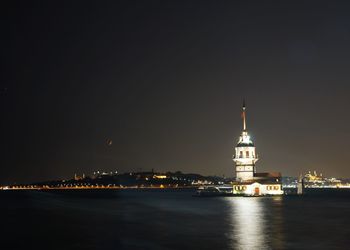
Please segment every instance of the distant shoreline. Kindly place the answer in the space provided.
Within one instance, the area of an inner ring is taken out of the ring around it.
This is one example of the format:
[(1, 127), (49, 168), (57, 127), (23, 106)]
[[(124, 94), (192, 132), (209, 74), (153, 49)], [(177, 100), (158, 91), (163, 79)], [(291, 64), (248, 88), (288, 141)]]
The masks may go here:
[[(135, 186), (123, 187), (117, 187), (111, 186), (113, 187), (35, 187), (31, 188), (25, 187), (18, 188), (20, 187), (12, 188), (6, 188), (0, 187), (0, 191), (24, 191), (29, 190), (40, 191), (61, 190), (59, 191), (70, 190), (171, 190), (184, 189), (189, 190), (194, 189), (194, 190), (198, 188), (198, 186), (179, 186), (177, 187), (173, 186), (169, 187), (165, 186), (161, 187), (159, 186), (149, 187), (151, 186), (139, 187)], [(336, 187), (309, 187), (304, 189), (307, 190), (335, 190), (339, 189), (346, 190), (350, 190), (350, 186), (338, 186)], [(283, 190), (296, 190), (296, 188), (286, 187), (288, 188), (283, 188)]]
[(195, 189), (199, 188), (196, 186), (192, 186), (166, 187), (167, 186), (162, 187), (156, 186), (158, 187), (137, 187), (131, 186), (129, 187), (58, 187), (50, 188), (52, 187), (46, 188), (40, 187), (30, 188), (26, 187), (20, 188), (1, 188), (0, 190), (3, 191), (11, 191), (32, 190), (42, 191), (53, 190), (125, 190), (132, 189), (130, 190), (145, 189), (150, 189), (154, 190), (157, 189), (161, 190), (168, 189)]

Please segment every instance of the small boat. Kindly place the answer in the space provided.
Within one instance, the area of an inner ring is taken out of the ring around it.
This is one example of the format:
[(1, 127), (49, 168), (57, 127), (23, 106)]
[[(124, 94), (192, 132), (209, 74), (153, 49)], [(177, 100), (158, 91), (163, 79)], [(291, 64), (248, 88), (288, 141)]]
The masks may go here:
[(202, 186), (198, 188), (195, 195), (193, 196), (200, 197), (209, 197), (226, 196), (232, 196), (233, 194), (233, 190), (232, 186)]

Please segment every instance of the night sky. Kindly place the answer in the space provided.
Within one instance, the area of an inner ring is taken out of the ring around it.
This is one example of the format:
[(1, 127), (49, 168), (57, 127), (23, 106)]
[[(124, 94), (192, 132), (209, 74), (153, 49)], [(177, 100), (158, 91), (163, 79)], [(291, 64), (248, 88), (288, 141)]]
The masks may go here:
[(242, 128), (240, 113), (243, 98), (246, 98), (248, 131), (253, 137), (260, 159), (257, 164), (257, 171), (280, 171), (285, 176), (295, 176), (305, 170), (317, 170), (327, 176), (350, 177), (350, 166), (348, 156), (350, 152), (350, 99), (350, 4), (345, 1), (115, 1), (108, 2), (64, 1), (13, 1), (1, 7), (1, 150), (0, 183), (25, 182), (72, 177), (75, 173), (87, 175), (98, 169), (108, 171), (180, 171), (207, 175), (234, 176), (232, 154)]

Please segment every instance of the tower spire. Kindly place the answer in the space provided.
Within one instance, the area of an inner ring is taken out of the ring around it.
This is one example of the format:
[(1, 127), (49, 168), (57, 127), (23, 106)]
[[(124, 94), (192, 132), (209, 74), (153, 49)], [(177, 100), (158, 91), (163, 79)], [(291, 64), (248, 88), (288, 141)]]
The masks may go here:
[(243, 131), (246, 131), (246, 115), (245, 110), (246, 108), (245, 103), (245, 99), (243, 99), (242, 113), (243, 125)]

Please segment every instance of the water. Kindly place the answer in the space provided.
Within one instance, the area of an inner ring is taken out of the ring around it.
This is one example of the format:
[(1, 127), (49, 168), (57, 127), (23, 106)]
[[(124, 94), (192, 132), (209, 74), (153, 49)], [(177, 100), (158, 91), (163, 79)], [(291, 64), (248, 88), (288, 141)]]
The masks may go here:
[(121, 191), (62, 191), (53, 193), (47, 192), (26, 191), (14, 192), (16, 191), (0, 192), (1, 206), (0, 212), (1, 226), (0, 249), (170, 249), (348, 249), (350, 242), (350, 190), (339, 195), (336, 190), (330, 192), (324, 192), (320, 195), (272, 197), (226, 197), (204, 198), (192, 197), (192, 191), (186, 190), (171, 191), (167, 190), (125, 190)]

